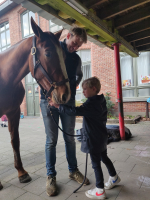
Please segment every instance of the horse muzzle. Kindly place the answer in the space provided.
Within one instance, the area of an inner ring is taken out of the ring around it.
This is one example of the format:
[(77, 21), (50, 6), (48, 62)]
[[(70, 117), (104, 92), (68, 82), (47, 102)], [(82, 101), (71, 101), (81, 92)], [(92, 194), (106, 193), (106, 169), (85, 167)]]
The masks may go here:
[(60, 104), (64, 104), (68, 102), (71, 96), (70, 87), (64, 86), (60, 87), (57, 87), (57, 89), (54, 89), (52, 93), (52, 99), (55, 103)]

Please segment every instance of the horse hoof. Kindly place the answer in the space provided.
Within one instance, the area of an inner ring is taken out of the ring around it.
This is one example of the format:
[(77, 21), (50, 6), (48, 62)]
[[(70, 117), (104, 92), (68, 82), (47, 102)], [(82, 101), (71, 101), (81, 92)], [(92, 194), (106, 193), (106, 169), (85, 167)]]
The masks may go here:
[(0, 181), (0, 190), (4, 188), (3, 187)]
[(31, 181), (33, 179), (29, 176), (28, 172), (27, 174), (20, 176), (19, 179), (20, 183), (26, 183)]

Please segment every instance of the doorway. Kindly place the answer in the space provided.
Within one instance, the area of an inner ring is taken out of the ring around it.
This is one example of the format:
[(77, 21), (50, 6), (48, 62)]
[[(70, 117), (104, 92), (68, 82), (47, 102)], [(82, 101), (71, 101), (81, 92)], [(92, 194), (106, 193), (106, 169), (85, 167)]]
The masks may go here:
[(31, 73), (30, 73), (26, 76), (25, 81), (26, 94), (27, 108), (27, 115), (30, 116), (40, 116), (39, 98), (39, 86), (36, 81), (31, 75)]

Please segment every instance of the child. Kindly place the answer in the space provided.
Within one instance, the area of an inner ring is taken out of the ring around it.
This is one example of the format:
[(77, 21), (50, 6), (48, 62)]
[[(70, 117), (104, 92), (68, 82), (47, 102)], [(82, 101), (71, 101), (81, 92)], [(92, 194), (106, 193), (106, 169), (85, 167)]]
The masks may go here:
[(3, 115), (1, 118), (1, 121), (4, 122), (0, 125), (3, 127), (7, 127), (6, 123), (8, 120), (6, 116), (7, 115)]
[[(116, 174), (116, 171), (110, 159), (108, 158), (107, 153), (107, 139), (108, 137), (106, 128), (107, 114), (106, 100), (103, 94), (99, 95), (98, 94), (101, 88), (100, 82), (98, 78), (94, 77), (93, 77), (83, 81), (82, 85), (83, 89), (83, 93), (87, 100), (82, 106), (78, 107), (72, 107), (63, 105), (59, 105), (52, 102), (51, 101), (49, 105), (57, 107), (61, 113), (65, 113), (69, 115), (82, 116), (84, 116), (83, 121), (83, 130), (89, 141), (89, 151), (92, 163), (92, 166), (94, 170), (96, 179), (96, 187), (93, 189), (89, 190), (85, 192), (86, 196), (92, 199), (104, 199), (106, 198), (105, 189), (110, 189), (114, 187), (115, 185), (121, 181), (120, 177)], [(103, 173), (101, 168), (101, 164), (101, 160), (106, 166), (108, 170), (110, 176), (108, 182), (104, 184)], [(82, 144), (81, 146), (81, 151), (82, 149)]]

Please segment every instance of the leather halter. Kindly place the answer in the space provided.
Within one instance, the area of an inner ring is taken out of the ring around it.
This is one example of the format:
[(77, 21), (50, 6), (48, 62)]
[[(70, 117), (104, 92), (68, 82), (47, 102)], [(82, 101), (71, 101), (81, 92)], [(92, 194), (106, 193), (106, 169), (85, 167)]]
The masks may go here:
[[(41, 60), (37, 60), (36, 51), (36, 38), (37, 37), (33, 36), (33, 47), (31, 49), (31, 55), (33, 55), (34, 72), (34, 77), (38, 84), (41, 88), (43, 93), (46, 97), (50, 96), (51, 92), (59, 86), (61, 86), (67, 82), (69, 82), (69, 79), (68, 78), (62, 81), (58, 82), (53, 82), (52, 80), (46, 71), (43, 67), (40, 61)], [(49, 82), (51, 85), (51, 87), (49, 91), (47, 92), (42, 86), (36, 78), (35, 76), (37, 68), (41, 68), (39, 69), (41, 70), (43, 74)]]

